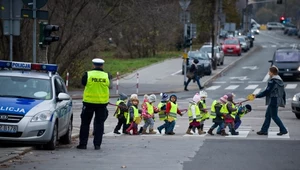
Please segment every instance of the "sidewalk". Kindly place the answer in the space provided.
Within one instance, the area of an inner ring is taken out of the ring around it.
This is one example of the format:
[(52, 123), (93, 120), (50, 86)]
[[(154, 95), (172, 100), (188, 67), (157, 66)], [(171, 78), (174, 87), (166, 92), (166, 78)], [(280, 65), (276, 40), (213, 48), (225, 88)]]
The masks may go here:
[[(182, 59), (177, 57), (176, 59), (166, 60), (160, 63), (154, 64), (136, 71), (119, 79), (118, 93), (124, 93), (128, 95), (135, 93), (137, 93), (137, 73), (139, 74), (138, 93), (139, 96), (143, 96), (145, 94), (159, 94), (162, 92), (171, 93), (180, 92), (184, 91), (184, 78), (181, 73)], [(222, 75), (222, 73), (234, 66), (236, 62), (247, 56), (257, 49), (256, 45), (248, 52), (239, 57), (237, 56), (225, 56), (224, 65), (222, 66), (217, 66), (217, 69), (212, 71), (212, 75), (201, 78), (201, 85), (206, 86), (210, 84), (213, 80)], [(115, 98), (119, 96), (116, 92), (117, 82), (115, 79), (113, 82), (113, 89), (110, 90), (110, 98)], [(69, 92), (73, 99), (82, 99), (82, 95), (83, 91), (69, 91)], [(190, 82), (188, 89), (191, 90), (197, 90), (198, 88), (196, 83)]]
[[(178, 57), (177, 59), (167, 60), (161, 63), (156, 64), (143, 68), (125, 76), (119, 80), (119, 93), (123, 92), (129, 95), (136, 92), (136, 73), (139, 73), (139, 95), (149, 94), (153, 93), (158, 94), (162, 92), (171, 93), (180, 92), (184, 90), (183, 81), (183, 75), (181, 75), (181, 71), (182, 59)], [(218, 77), (231, 68), (239, 61), (243, 58), (248, 56), (258, 48), (254, 46), (249, 52), (245, 53), (240, 57), (236, 56), (225, 56), (224, 66), (218, 66), (216, 70), (213, 71), (211, 76), (206, 76), (201, 79), (201, 83), (204, 87), (208, 85)], [(6, 164), (1, 164), (18, 157), (26, 153), (31, 151), (34, 147), (26, 147), (22, 146), (18, 147), (14, 146), (0, 146), (0, 168), (4, 168)], [(82, 99), (82, 91), (69, 91), (73, 99)], [(116, 81), (114, 81), (114, 89), (111, 90), (111, 97), (119, 97), (116, 93)], [(190, 90), (198, 90), (197, 84), (191, 82), (188, 88)], [(73, 132), (72, 137), (77, 138), (79, 134), (79, 129), (73, 127)]]

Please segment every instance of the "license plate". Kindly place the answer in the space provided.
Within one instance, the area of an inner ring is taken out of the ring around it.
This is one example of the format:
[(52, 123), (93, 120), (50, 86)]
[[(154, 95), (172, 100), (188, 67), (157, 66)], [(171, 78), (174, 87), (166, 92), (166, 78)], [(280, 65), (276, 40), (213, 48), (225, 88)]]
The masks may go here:
[(226, 50), (229, 52), (233, 52), (233, 50)]
[(293, 74), (291, 73), (284, 73), (283, 76), (293, 76)]
[(0, 132), (11, 133), (17, 133), (18, 129), (18, 126), (10, 125), (0, 125)]

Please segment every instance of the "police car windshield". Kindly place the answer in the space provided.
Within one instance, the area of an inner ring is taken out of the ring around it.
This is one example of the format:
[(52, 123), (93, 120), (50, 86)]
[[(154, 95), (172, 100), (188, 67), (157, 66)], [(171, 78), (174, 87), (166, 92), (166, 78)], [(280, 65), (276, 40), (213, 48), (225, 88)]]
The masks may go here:
[(27, 77), (16, 77), (0, 76), (0, 97), (7, 97), (22, 98), (33, 99), (48, 100), (52, 98), (51, 87), (51, 81), (48, 79), (29, 78)]
[(199, 52), (190, 52), (188, 56), (190, 60), (191, 59), (194, 60), (194, 59), (203, 60), (209, 60), (209, 58), (207, 54)]

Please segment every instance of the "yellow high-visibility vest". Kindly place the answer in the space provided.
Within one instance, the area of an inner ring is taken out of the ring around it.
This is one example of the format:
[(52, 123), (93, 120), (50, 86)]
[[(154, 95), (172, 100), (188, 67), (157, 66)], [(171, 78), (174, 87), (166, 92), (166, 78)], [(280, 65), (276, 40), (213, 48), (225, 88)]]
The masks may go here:
[(84, 90), (83, 97), (83, 101), (87, 103), (98, 104), (107, 104), (109, 101), (109, 83), (110, 85), (108, 74), (105, 72), (97, 70), (87, 71), (87, 83)]

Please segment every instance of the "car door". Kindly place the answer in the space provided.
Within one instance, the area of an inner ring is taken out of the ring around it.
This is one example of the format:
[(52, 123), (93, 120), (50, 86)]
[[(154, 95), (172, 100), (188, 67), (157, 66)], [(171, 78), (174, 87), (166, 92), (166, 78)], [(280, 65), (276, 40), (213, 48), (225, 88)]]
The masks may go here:
[(59, 77), (55, 77), (54, 81), (55, 87), (56, 104), (56, 108), (55, 109), (57, 114), (58, 122), (58, 135), (60, 136), (65, 133), (66, 127), (66, 118), (67, 105), (67, 101), (61, 101), (57, 100), (59, 93), (65, 93), (65, 91), (63, 87), (63, 85), (60, 80)]

